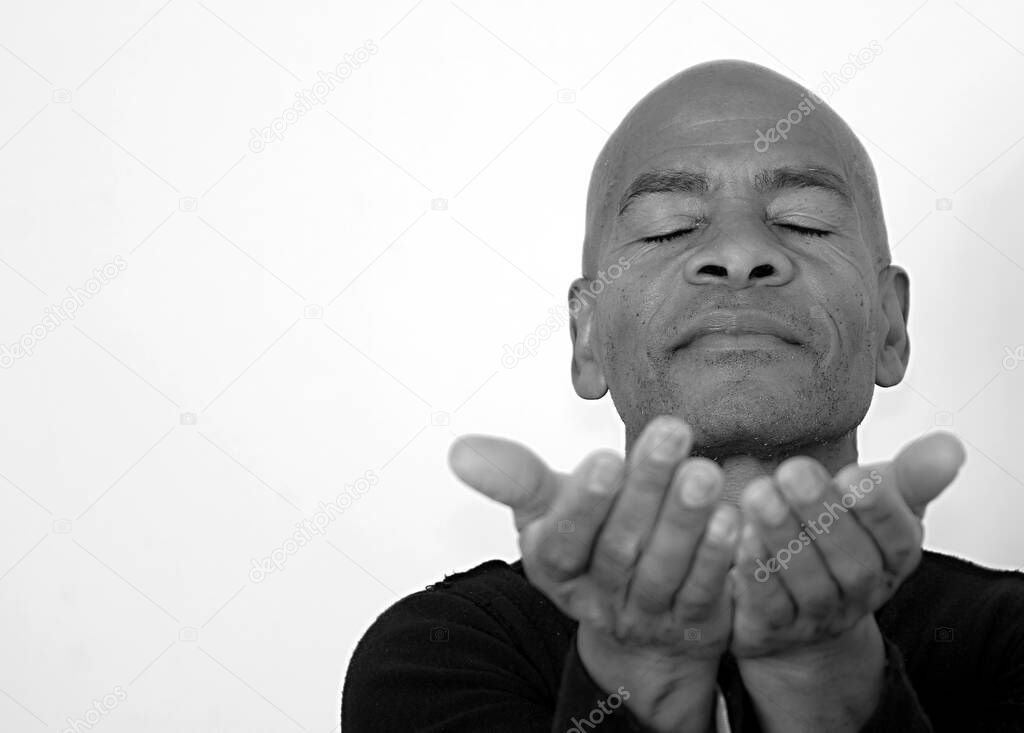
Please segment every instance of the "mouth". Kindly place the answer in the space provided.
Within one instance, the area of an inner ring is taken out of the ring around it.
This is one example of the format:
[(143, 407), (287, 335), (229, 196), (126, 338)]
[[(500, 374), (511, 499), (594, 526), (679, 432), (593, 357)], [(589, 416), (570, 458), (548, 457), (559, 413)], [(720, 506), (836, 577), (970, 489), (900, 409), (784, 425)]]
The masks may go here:
[(684, 331), (675, 349), (742, 350), (764, 350), (789, 348), (803, 344), (793, 329), (783, 322), (760, 311), (714, 311), (693, 320)]

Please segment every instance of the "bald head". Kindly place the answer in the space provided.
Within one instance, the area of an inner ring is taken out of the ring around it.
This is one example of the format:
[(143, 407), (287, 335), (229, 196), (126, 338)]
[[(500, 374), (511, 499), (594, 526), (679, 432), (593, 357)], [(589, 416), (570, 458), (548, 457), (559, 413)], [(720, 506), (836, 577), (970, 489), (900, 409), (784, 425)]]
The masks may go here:
[(875, 385), (890, 386), (901, 381), (910, 351), (905, 327), (910, 284), (903, 270), (891, 264), (875, 175), (867, 154), (848, 126), (817, 96), (775, 72), (743, 61), (719, 61), (692, 67), (655, 88), (629, 112), (600, 153), (589, 185), (583, 272), (571, 288), (574, 387), (579, 395), (595, 400), (609, 391), (626, 427), (627, 446), (654, 415), (680, 415), (694, 430), (696, 451), (717, 457), (732, 454), (776, 456), (818, 445), (844, 446), (839, 458), (850, 460), (850, 437), (869, 407)]
[(613, 236), (614, 226), (625, 193), (638, 174), (651, 171), (651, 163), (680, 148), (707, 149), (748, 142), (747, 158), (751, 166), (770, 166), (772, 149), (790, 147), (805, 157), (817, 154), (830, 158), (849, 188), (863, 238), (877, 270), (889, 264), (890, 256), (876, 177), (868, 154), (847, 124), (821, 99), (802, 86), (765, 67), (743, 61), (721, 60), (690, 67), (659, 85), (632, 108), (607, 141), (594, 166), (588, 191), (583, 259), (583, 276), (594, 278), (608, 239)]

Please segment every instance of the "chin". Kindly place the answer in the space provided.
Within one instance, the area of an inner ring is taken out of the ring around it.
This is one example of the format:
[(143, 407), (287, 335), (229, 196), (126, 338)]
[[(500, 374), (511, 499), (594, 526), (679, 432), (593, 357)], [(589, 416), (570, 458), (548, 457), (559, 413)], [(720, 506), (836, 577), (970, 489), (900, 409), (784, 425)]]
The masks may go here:
[(650, 419), (659, 414), (674, 414), (685, 420), (693, 430), (694, 443), (693, 454), (712, 457), (745, 453), (766, 460), (811, 445), (838, 440), (856, 428), (866, 413), (870, 402), (871, 390), (849, 389), (858, 381), (791, 363), (787, 365), (761, 363), (753, 365), (744, 364), (681, 370), (673, 369), (659, 375), (658, 383), (640, 385), (649, 397), (634, 401), (620, 409), (629, 437), (636, 438)]

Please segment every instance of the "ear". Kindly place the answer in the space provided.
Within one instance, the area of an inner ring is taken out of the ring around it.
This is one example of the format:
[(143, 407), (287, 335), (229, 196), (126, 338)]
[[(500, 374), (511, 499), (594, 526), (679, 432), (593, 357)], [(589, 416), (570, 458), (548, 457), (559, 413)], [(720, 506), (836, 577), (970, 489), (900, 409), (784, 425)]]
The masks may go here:
[(887, 387), (893, 386), (902, 381), (909, 361), (910, 346), (907, 325), (909, 313), (909, 279), (907, 273), (899, 266), (889, 265), (878, 274), (879, 293), (881, 305), (881, 318), (880, 331), (877, 335), (881, 343), (876, 360), (876, 374), (875, 381), (878, 386)]
[(590, 281), (582, 277), (577, 279), (571, 284), (568, 295), (568, 305), (570, 313), (570, 334), (573, 349), (571, 367), (571, 375), (574, 388), (577, 394), (584, 399), (600, 399), (607, 391), (607, 385), (597, 355), (594, 303), (595, 299), (591, 290), (588, 286)]

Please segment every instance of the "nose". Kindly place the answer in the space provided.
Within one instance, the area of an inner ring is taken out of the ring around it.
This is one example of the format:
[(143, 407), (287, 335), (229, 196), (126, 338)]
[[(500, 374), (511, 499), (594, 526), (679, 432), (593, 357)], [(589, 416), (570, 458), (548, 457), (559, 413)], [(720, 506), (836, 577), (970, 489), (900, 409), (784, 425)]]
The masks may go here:
[(759, 285), (778, 286), (788, 283), (794, 276), (794, 264), (788, 253), (778, 244), (772, 231), (762, 222), (752, 223), (748, 226), (734, 227), (727, 231), (720, 232), (702, 247), (692, 254), (685, 267), (685, 277), (690, 284), (716, 284), (738, 289)]

